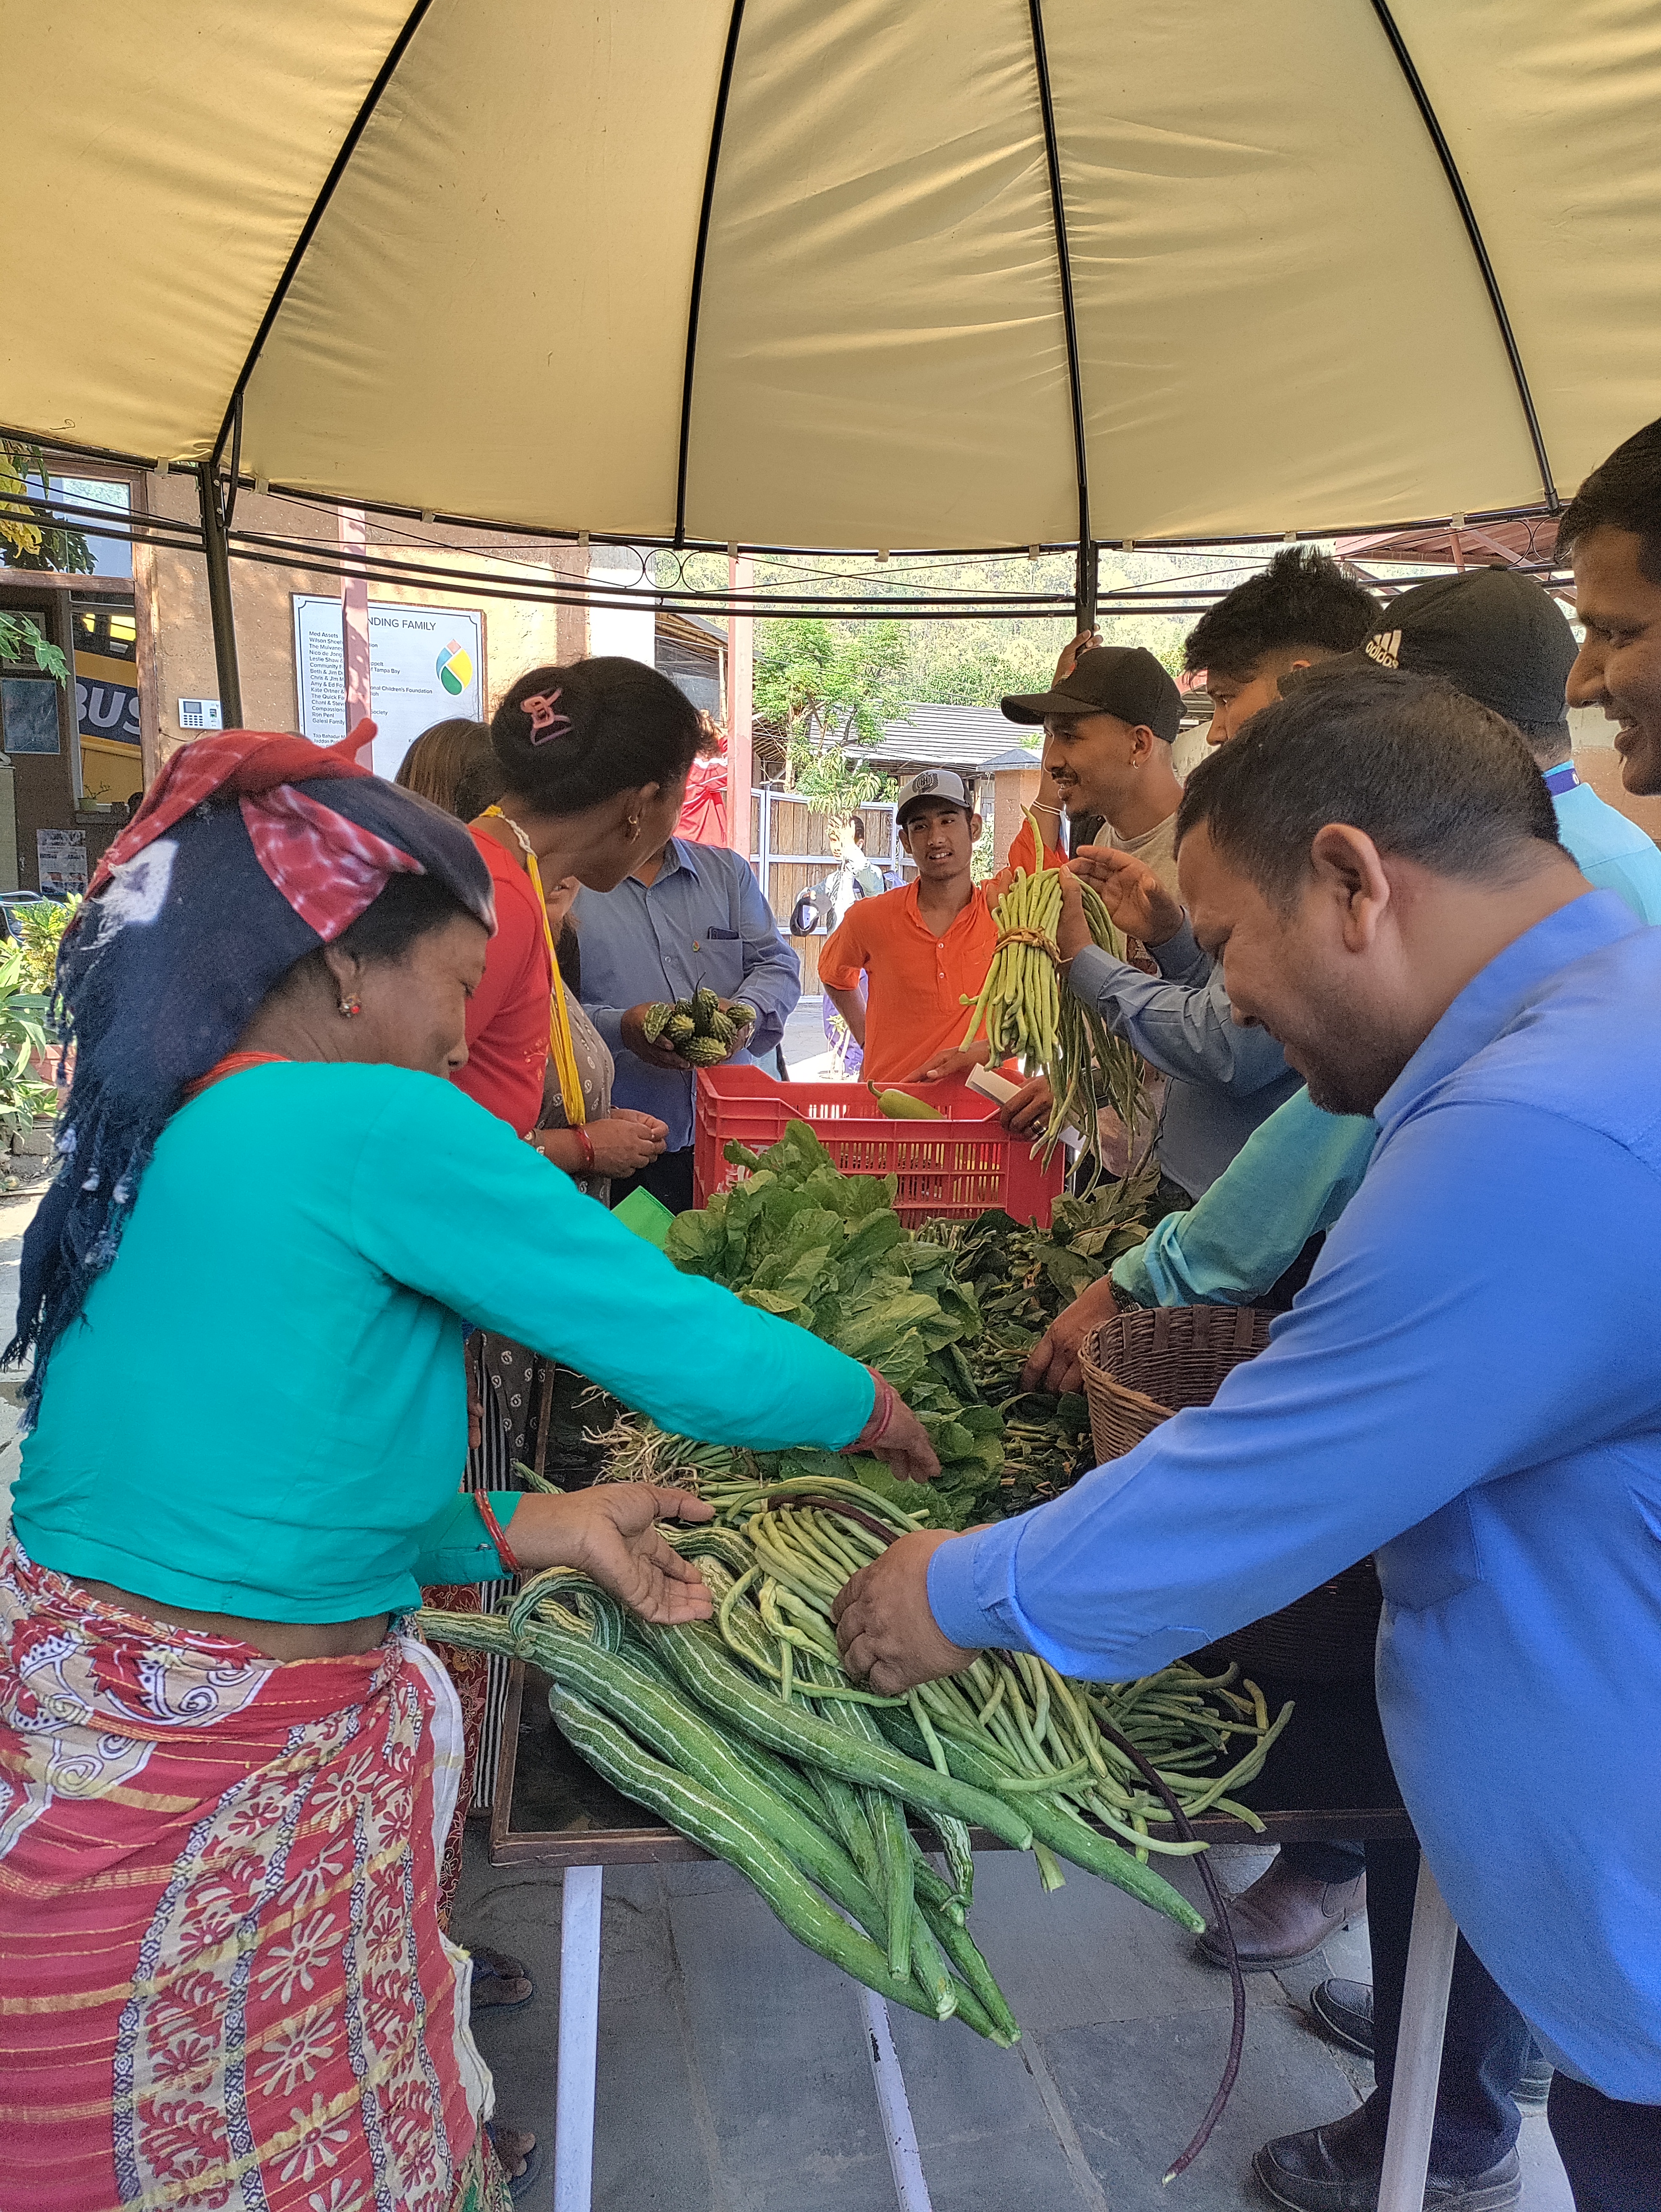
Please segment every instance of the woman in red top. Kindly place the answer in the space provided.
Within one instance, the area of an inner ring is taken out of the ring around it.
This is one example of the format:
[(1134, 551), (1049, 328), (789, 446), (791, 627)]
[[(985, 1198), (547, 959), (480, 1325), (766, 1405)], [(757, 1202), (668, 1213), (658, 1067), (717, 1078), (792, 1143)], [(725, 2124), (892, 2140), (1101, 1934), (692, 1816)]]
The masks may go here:
[[(662, 1151), (663, 1126), (650, 1116), (622, 1109), (587, 1124), (575, 1088), (563, 996), (555, 997), (553, 949), (543, 894), (569, 876), (596, 890), (614, 889), (645, 853), (672, 833), (702, 733), (697, 711), (672, 682), (642, 663), (606, 656), (562, 667), (538, 668), (517, 680), (494, 715), (490, 739), (508, 786), (500, 802), (471, 826), (493, 878), (498, 925), (467, 1019), (468, 1063), (454, 1080), (569, 1172), (630, 1176)], [(538, 1130), (551, 1048), (567, 1110), (567, 1128)]]

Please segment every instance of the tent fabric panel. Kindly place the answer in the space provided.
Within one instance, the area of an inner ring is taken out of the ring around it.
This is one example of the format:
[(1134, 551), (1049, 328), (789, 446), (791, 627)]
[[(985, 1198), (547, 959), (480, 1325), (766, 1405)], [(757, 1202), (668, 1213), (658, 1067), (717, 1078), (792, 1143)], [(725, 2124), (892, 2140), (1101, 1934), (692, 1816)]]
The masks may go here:
[[(1657, 279), (1661, 257), (1661, 15), (1649, 0), (1396, 0), (1394, 14), (1457, 161), (1494, 262), (1526, 370), (1560, 496), (1565, 498), (1616, 444), (1661, 412), (1661, 348), (1658, 347)], [(1452, 506), (1477, 506), (1466, 477)]]
[(694, 394), (687, 525), (693, 536), (873, 547), (1072, 539), (1079, 520), (1061, 300), (1027, 9), (1023, 0), (955, 0), (952, 7), (896, 7), (890, 0), (748, 0), (713, 207)]
[(1140, 14), (1050, 0), (1046, 10), (1081, 341), (1096, 535), (1109, 541), (1159, 534), (1321, 530), (1354, 516), (1418, 515), (1485, 500), (1497, 506), (1540, 498), (1538, 470), (1476, 263), (1424, 125), (1370, 7), (1286, 0), (1273, 8), (1217, 8), (1207, 0), (1173, 0)]
[(439, 508), (536, 527), (664, 534), (672, 526), (690, 276), (728, 10), (727, 0), (496, 1), (484, 12), (462, 0), (437, 0), (381, 100), (298, 274), (249, 387), (243, 452), (270, 478), (316, 493)]
[(13, 294), (0, 338), (0, 420), (44, 437), (170, 460), (197, 458), (212, 449), (229, 396), (272, 292), (350, 126), (407, 15), (409, 0), (283, 0), (283, 5), (251, 8), (231, 0), (125, 0), (119, 9), (37, 3), (6, 10), (5, 186)]

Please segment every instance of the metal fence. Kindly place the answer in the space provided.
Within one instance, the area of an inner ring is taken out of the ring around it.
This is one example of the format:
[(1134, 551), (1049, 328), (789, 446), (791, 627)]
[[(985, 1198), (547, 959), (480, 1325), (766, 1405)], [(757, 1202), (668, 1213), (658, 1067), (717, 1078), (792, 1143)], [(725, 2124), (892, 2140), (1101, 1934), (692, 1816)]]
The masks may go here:
[[(802, 893), (832, 873), (838, 864), (830, 847), (830, 824), (839, 817), (815, 809), (790, 793), (769, 787), (751, 790), (750, 860), (775, 916), (787, 933), (793, 908)], [(896, 841), (893, 803), (873, 803), (857, 810), (865, 828), (867, 862), (883, 870), (891, 884), (909, 880), (915, 867)], [(818, 993), (818, 957), (824, 936), (789, 939), (801, 962), (803, 994)]]

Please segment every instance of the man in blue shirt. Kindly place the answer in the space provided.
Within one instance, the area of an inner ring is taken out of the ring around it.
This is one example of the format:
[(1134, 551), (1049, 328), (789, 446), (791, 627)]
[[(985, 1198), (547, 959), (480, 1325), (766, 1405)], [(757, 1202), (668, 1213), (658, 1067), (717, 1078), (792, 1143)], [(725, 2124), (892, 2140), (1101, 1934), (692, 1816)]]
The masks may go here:
[[(1555, 2131), (1570, 2171), (1612, 2176), (1628, 2191), (1585, 2201), (1637, 2205), (1661, 2166), (1661, 1370), (1642, 1353), (1660, 1328), (1661, 936), (1584, 879), (1560, 844), (1548, 793), (1515, 732), (1483, 708), (1398, 672), (1315, 683), (1264, 713), (1190, 779), (1177, 831), (1183, 883), (1200, 942), (1222, 962), (1237, 1018), (1270, 1028), (1326, 1111), (1376, 1116), (1382, 1133), (1366, 1177), (1266, 1352), (1235, 1370), (1210, 1407), (1185, 1411), (1047, 1507), (964, 1537), (906, 1536), (842, 1593), (838, 1632), (849, 1667), (886, 1694), (964, 1665), (976, 1647), (1025, 1647), (1077, 1675), (1133, 1678), (1276, 1609), (1375, 1549), (1386, 1601), (1377, 1662), (1379, 1702), (1393, 1764), (1428, 1860), (1471, 1946), (1561, 2069), (1551, 2099), (1586, 2122)], [(1260, 2152), (1258, 2174), (1281, 2193), (1272, 2153), (1301, 2145), (1344, 2185), (1381, 2147), (1381, 2098), (1350, 2118)], [(1070, 900), (1060, 938), (1064, 954), (1087, 934)]]
[(727, 848), (672, 838), (611, 892), (580, 891), (571, 915), (581, 945), (581, 1001), (615, 1058), (614, 1103), (654, 1115), (667, 1126), (666, 1152), (635, 1179), (613, 1185), (613, 1203), (642, 1186), (677, 1212), (692, 1206), (694, 1073), (672, 1052), (646, 1041), (641, 1025), (650, 1004), (684, 999), (705, 983), (728, 1006), (736, 1000), (754, 1007), (758, 1019), (733, 1060), (747, 1062), (774, 1052), (800, 995), (800, 963), (784, 939), (746, 860)]

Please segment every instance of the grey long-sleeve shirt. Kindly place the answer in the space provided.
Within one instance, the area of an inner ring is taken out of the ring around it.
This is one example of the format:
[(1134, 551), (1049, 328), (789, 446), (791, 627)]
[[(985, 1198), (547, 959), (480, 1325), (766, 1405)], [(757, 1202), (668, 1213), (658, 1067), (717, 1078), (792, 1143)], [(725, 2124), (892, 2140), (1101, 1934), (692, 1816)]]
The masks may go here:
[(1157, 1148), (1161, 1167), (1172, 1180), (1197, 1199), (1223, 1171), (1255, 1128), (1299, 1089), (1302, 1079), (1287, 1066), (1279, 1043), (1262, 1029), (1236, 1026), (1220, 967), (1202, 951), (1185, 920), (1177, 935), (1149, 951), (1161, 972), (1154, 977), (1096, 947), (1078, 953), (1069, 972), (1070, 987), (1153, 1066), (1171, 1077)]

